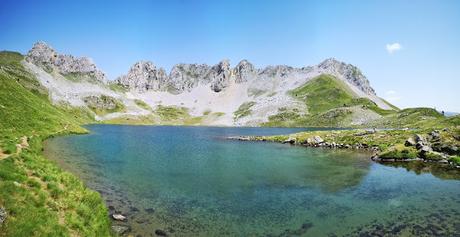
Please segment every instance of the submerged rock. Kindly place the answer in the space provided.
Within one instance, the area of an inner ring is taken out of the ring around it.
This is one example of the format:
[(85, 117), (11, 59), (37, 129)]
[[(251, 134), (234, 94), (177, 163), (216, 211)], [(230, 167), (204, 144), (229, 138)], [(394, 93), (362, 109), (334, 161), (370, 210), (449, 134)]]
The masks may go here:
[(146, 208), (145, 211), (150, 214), (154, 213), (155, 212), (154, 208)]
[(124, 221), (128, 219), (123, 215), (119, 214), (118, 214), (113, 214), (112, 217), (113, 219), (119, 221)]
[(119, 235), (122, 235), (130, 231), (132, 229), (128, 226), (116, 225), (114, 225), (111, 227), (113, 231)]
[(166, 232), (164, 230), (158, 229), (156, 231), (155, 229), (155, 234), (158, 236), (168, 236)]

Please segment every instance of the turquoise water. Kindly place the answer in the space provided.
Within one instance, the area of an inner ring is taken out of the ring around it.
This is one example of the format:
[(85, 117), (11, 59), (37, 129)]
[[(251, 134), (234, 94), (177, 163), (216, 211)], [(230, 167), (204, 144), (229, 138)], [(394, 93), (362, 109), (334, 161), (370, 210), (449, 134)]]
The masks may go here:
[(242, 128), (91, 125), (91, 134), (59, 137), (48, 140), (45, 147), (45, 154), (62, 165), (66, 169), (82, 178), (87, 185), (101, 193), (112, 213), (122, 213), (128, 217), (128, 222), (118, 224), (130, 226), (132, 235), (155, 236), (155, 230), (161, 229), (173, 236), (460, 236), (460, 175), (458, 170), (447, 170), (443, 167), (415, 164), (400, 166), (386, 166), (369, 161), (369, 154), (350, 151), (300, 147), (273, 143), (231, 141), (223, 138), (228, 136), (282, 134), (300, 131), (307, 129), (267, 128)]

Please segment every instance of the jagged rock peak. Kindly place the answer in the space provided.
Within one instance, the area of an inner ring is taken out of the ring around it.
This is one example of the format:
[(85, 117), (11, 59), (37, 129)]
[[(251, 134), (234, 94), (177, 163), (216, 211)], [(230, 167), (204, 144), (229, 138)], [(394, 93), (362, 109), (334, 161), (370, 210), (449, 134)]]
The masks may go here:
[(33, 63), (39, 66), (49, 66), (53, 65), (56, 60), (58, 55), (57, 55), (56, 51), (45, 43), (46, 42), (38, 41), (40, 42), (36, 42), (26, 56), (26, 61)]
[(256, 71), (253, 65), (254, 64), (252, 64), (246, 60), (241, 60), (233, 70), (233, 74), (235, 77), (235, 82), (239, 83), (248, 81), (250, 79), (256, 76)]
[(57, 53), (52, 47), (48, 46), (45, 42), (40, 41), (36, 42), (26, 56), (26, 61), (30, 62), (36, 65), (41, 67), (49, 72), (56, 70), (60, 73), (64, 75), (73, 74), (75, 73), (90, 77), (96, 80), (96, 81), (106, 83), (106, 77), (104, 73), (100, 70), (97, 67), (91, 59), (87, 57), (78, 58), (71, 55), (62, 55)]
[(169, 87), (172, 92), (179, 93), (185, 91), (189, 91), (195, 87), (200, 83), (209, 83), (207, 76), (212, 68), (205, 64), (176, 64), (172, 69), (169, 76)]
[(211, 71), (208, 76), (210, 77), (211, 81), (211, 89), (215, 92), (219, 92), (221, 91), (229, 85), (230, 81), (231, 73), (230, 64), (229, 60), (225, 59), (220, 62), (216, 65), (211, 68)]
[(317, 65), (317, 68), (324, 73), (341, 76), (350, 83), (354, 85), (367, 94), (372, 95), (376, 95), (375, 91), (370, 85), (369, 81), (367, 79), (356, 66), (339, 61), (334, 58), (329, 58)]
[(130, 69), (127, 74), (119, 77), (116, 80), (117, 83), (127, 88), (134, 89), (140, 92), (144, 92), (150, 90), (158, 91), (167, 89), (167, 82), (168, 78), (164, 69), (162, 68), (157, 68), (152, 62), (148, 61), (139, 61), (134, 64)]
[(271, 65), (266, 67), (259, 73), (259, 74), (270, 77), (280, 77), (284, 78), (290, 76), (288, 75), (296, 71), (300, 71), (300, 69), (297, 69), (290, 66), (284, 65), (277, 65), (273, 66)]

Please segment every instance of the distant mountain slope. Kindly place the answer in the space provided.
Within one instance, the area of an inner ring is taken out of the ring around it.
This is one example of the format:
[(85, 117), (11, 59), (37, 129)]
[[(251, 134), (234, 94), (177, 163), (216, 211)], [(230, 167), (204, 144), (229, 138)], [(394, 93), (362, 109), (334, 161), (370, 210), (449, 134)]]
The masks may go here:
[(323, 74), (288, 92), (291, 96), (304, 103), (309, 113), (303, 114), (299, 110), (295, 109), (291, 110), (284, 108), (276, 115), (269, 117), (269, 122), (265, 123), (266, 126), (335, 126), (339, 127), (348, 126), (364, 125), (380, 119), (384, 116), (396, 112), (395, 110), (385, 110), (381, 108), (373, 101), (365, 97), (361, 97), (351, 89), (347, 84), (333, 76)]
[(0, 116), (2, 120), (0, 124), (0, 130), (8, 130), (10, 134), (25, 134), (32, 135), (33, 133), (50, 132), (57, 132), (56, 129), (60, 130), (67, 126), (69, 129), (76, 124), (92, 120), (84, 111), (76, 110), (73, 108), (63, 106), (59, 108), (51, 105), (48, 100), (47, 91), (35, 80), (34, 76), (24, 69), (21, 63), (23, 56), (17, 53), (2, 51), (0, 55)]
[[(79, 58), (68, 55), (61, 55), (43, 42), (38, 42), (28, 53), (22, 63), (27, 70), (36, 76), (41, 86), (45, 88), (53, 104), (64, 104), (90, 110), (96, 120), (119, 123), (178, 124), (238, 126), (278, 125), (318, 125), (313, 116), (333, 116), (335, 119), (323, 120), (322, 126), (330, 126), (339, 124), (343, 126), (360, 125), (379, 118), (385, 110), (393, 110), (397, 109), (377, 96), (367, 79), (357, 67), (332, 59), (328, 59), (317, 65), (300, 68), (295, 68), (283, 65), (269, 66), (263, 69), (258, 69), (245, 59), (232, 68), (228, 60), (224, 60), (213, 66), (202, 64), (176, 64), (168, 75), (164, 70), (147, 61), (139, 61), (130, 68), (127, 74), (119, 77), (113, 81), (107, 81), (103, 72), (88, 58)], [(302, 122), (296, 118), (278, 123), (276, 118), (282, 118), (284, 114), (293, 112), (301, 118)], [(303, 91), (313, 86), (318, 87), (315, 94), (306, 95)], [(171, 116), (164, 116), (165, 111), (183, 115), (171, 120)], [(325, 74), (335, 80), (323, 80)], [(312, 79), (315, 83), (302, 89)], [(335, 99), (326, 105), (322, 102)], [(349, 115), (337, 117), (336, 113)]]

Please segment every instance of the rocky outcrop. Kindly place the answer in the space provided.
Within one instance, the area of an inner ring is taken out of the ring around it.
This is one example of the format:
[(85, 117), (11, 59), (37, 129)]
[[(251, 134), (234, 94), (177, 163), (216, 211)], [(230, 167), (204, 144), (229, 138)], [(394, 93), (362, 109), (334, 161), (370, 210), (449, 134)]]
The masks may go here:
[(362, 91), (369, 95), (376, 95), (375, 91), (370, 85), (369, 81), (367, 79), (356, 66), (342, 62), (339, 61), (333, 58), (329, 58), (331, 59), (327, 59), (318, 65), (317, 66), (318, 71), (325, 74), (329, 74), (343, 77), (347, 81), (358, 88)]
[[(259, 79), (275, 78), (288, 79), (292, 76), (297, 76), (306, 77), (308, 73), (314, 71), (318, 74), (330, 74), (339, 77), (355, 86), (360, 90), (369, 95), (375, 95), (375, 92), (369, 84), (369, 82), (357, 67), (330, 58), (313, 67), (295, 68), (284, 65), (269, 66), (260, 70), (256, 69), (251, 63), (246, 60), (242, 60), (232, 69), (228, 60), (224, 60), (213, 66), (209, 66), (205, 64), (178, 64), (173, 67), (169, 75), (167, 75), (164, 69), (156, 67), (152, 62), (142, 61), (135, 63), (129, 70), (127, 74), (116, 79), (115, 83), (119, 84), (128, 89), (140, 92), (151, 91), (167, 91), (175, 93), (180, 93), (191, 90), (201, 84), (209, 85), (214, 92), (220, 92), (230, 85), (230, 82), (241, 83)], [(79, 76), (85, 76), (94, 79), (98, 82), (106, 82), (106, 77), (104, 73), (96, 67), (94, 63), (90, 58), (84, 57), (79, 58), (71, 55), (58, 54), (55, 50), (43, 42), (37, 42), (29, 52), (26, 57), (26, 61), (30, 62), (45, 69), (48, 72), (56, 71), (64, 75)]]
[(246, 60), (241, 60), (237, 65), (232, 71), (235, 78), (235, 82), (238, 83), (246, 82), (247, 81), (255, 77), (257, 72), (252, 64)]
[(231, 73), (229, 60), (223, 60), (218, 64), (212, 67), (210, 72), (208, 75), (208, 79), (212, 80), (211, 81), (211, 89), (216, 92), (220, 92), (221, 91), (229, 85)]
[(93, 95), (92, 96), (88, 96), (84, 98), (83, 99), (85, 103), (88, 107), (93, 109), (108, 110), (116, 110), (119, 105), (120, 107), (120, 103), (114, 98), (110, 96), (104, 95), (97, 96)]
[(59, 54), (53, 49), (44, 42), (37, 42), (29, 52), (26, 56), (26, 61), (30, 62), (38, 66), (42, 67), (45, 71), (49, 72), (56, 71), (64, 75), (79, 75), (89, 77), (93, 79), (97, 82), (106, 83), (106, 77), (104, 73), (100, 70), (97, 67), (94, 63), (90, 58), (84, 57), (78, 58), (71, 55), (63, 55)]
[(178, 64), (173, 67), (169, 76), (168, 77), (162, 68), (157, 69), (151, 62), (139, 62), (132, 66), (128, 74), (118, 78), (117, 83), (127, 88), (135, 90), (139, 92), (152, 91), (168, 91), (174, 93), (181, 93), (185, 91), (189, 91), (201, 84), (210, 84), (210, 88), (215, 92), (219, 92), (229, 85), (232, 73), (231, 72), (229, 60), (224, 60), (212, 67), (204, 64)]
[(289, 66), (283, 65), (278, 65), (274, 66), (268, 66), (262, 70), (261, 71), (259, 74), (261, 76), (276, 78), (277, 77), (283, 78), (287, 78), (288, 76), (294, 72), (300, 72), (301, 70)]
[(139, 62), (132, 66), (127, 75), (125, 75), (117, 79), (117, 83), (126, 87), (126, 88), (142, 92), (150, 90), (155, 91), (169, 91), (175, 93), (180, 93), (191, 90), (201, 84), (210, 84), (211, 89), (216, 92), (220, 92), (228, 86), (232, 80), (237, 83), (244, 83), (252, 80), (272, 78), (289, 78), (292, 76), (300, 75), (306, 77), (308, 73), (314, 71), (318, 74), (330, 74), (339, 77), (353, 85), (366, 94), (371, 95), (375, 95), (374, 89), (370, 86), (369, 82), (357, 67), (332, 59), (328, 59), (314, 67), (296, 68), (284, 65), (268, 66), (261, 70), (256, 69), (251, 63), (246, 60), (242, 60), (232, 69), (228, 60), (224, 60), (212, 67), (205, 64), (178, 64), (174, 66), (167, 77), (162, 68), (158, 69), (150, 62)]
[(163, 68), (157, 68), (152, 62), (146, 61), (139, 61), (132, 66), (127, 74), (117, 78), (116, 83), (120, 84), (126, 88), (133, 88), (140, 92), (144, 92), (150, 90), (160, 91), (167, 89), (167, 82), (168, 78)]
[(207, 76), (212, 68), (205, 64), (178, 64), (173, 67), (169, 76), (169, 81), (168, 86), (171, 92), (179, 93), (185, 91), (190, 91), (200, 83), (209, 83)]

